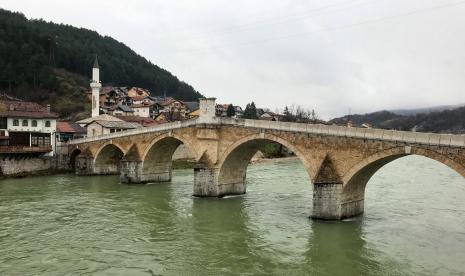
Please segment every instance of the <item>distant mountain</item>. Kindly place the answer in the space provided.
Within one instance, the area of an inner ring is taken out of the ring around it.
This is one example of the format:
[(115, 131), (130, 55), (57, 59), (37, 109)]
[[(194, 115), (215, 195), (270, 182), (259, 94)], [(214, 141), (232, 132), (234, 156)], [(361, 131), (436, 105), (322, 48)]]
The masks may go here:
[(329, 122), (337, 124), (346, 124), (350, 120), (354, 124), (359, 126), (364, 123), (369, 123), (376, 128), (402, 130), (409, 131), (413, 130), (421, 132), (448, 133), (465, 134), (465, 107), (460, 107), (450, 110), (436, 111), (428, 113), (420, 113), (413, 115), (399, 115), (389, 111), (382, 111), (360, 115), (351, 115), (333, 119)]
[(86, 99), (82, 92), (88, 88), (88, 82), (91, 76), (91, 69), (96, 53), (99, 57), (101, 79), (105, 85), (142, 87), (149, 90), (155, 95), (166, 95), (182, 100), (193, 101), (203, 96), (191, 86), (170, 73), (147, 60), (122, 43), (108, 36), (101, 36), (97, 32), (81, 28), (34, 19), (29, 20), (22, 14), (0, 9), (0, 90), (18, 98), (42, 102), (52, 103), (52, 108), (63, 116), (67, 116), (77, 110), (84, 110)]
[(398, 115), (413, 115), (417, 114), (424, 113), (438, 112), (446, 110), (452, 110), (461, 107), (465, 106), (465, 103), (461, 103), (463, 104), (449, 105), (435, 106), (423, 108), (410, 109), (406, 109), (388, 110), (391, 112)]

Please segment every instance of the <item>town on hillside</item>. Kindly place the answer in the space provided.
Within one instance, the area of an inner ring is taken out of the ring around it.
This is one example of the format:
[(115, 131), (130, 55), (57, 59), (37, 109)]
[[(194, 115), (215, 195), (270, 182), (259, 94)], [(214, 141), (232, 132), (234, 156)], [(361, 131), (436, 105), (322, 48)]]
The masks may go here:
[[(101, 135), (138, 128), (148, 127), (169, 122), (193, 119), (199, 117), (199, 101), (184, 101), (167, 96), (153, 96), (149, 90), (136, 87), (124, 87), (102, 86), (100, 79), (100, 69), (96, 56), (92, 70), (91, 90), (86, 94), (91, 102), (91, 117), (76, 121), (69, 121), (61, 120), (50, 105), (43, 106), (37, 103), (23, 100), (4, 94), (0, 96), (0, 152), (5, 153), (19, 152), (38, 153), (53, 156), (57, 146), (70, 140)], [(299, 107), (286, 107), (282, 113), (273, 112), (266, 108), (257, 108), (253, 102), (243, 109), (241, 106), (232, 104), (216, 104), (216, 116), (275, 121), (283, 121), (328, 124), (318, 118), (314, 111), (305, 111)]]

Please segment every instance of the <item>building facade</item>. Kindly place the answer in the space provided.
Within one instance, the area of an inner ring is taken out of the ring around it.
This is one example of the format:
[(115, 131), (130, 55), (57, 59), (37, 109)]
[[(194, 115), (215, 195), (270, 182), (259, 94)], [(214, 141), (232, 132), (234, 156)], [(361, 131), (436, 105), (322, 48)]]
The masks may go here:
[(53, 156), (55, 142), (56, 122), (58, 115), (50, 111), (50, 106), (44, 107), (36, 103), (23, 101), (0, 101), (0, 137), (1, 135), (0, 144), (4, 151), (25, 151), (29, 152), (34, 151), (41, 151)]
[(142, 127), (140, 124), (136, 123), (121, 121), (95, 121), (87, 125), (88, 138), (89, 137), (91, 137), (103, 135), (112, 133), (124, 131), (128, 130)]
[(57, 126), (56, 137), (57, 142), (66, 142), (74, 139), (85, 138), (87, 134), (87, 130), (83, 127), (82, 128), (79, 124), (72, 122), (67, 122), (63, 121), (61, 122), (57, 122)]
[(150, 111), (151, 107), (151, 105), (147, 104), (135, 104), (131, 106), (134, 111), (134, 116), (147, 117), (147, 118), (150, 117), (151, 113)]
[(98, 116), (94, 117), (87, 118), (83, 120), (76, 122), (78, 124), (83, 127), (87, 127), (87, 137), (93, 137), (107, 134), (117, 132), (138, 128), (143, 126), (141, 124), (133, 122), (127, 122), (123, 120), (107, 114), (103, 114)]

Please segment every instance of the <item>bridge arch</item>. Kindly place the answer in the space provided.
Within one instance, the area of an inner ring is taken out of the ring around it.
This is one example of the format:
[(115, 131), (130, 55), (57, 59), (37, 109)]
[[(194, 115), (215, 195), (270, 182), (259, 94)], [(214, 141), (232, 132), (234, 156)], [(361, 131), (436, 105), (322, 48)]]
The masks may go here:
[(76, 167), (76, 162), (77, 158), (82, 152), (79, 148), (75, 148), (71, 153), (69, 156), (69, 165), (68, 163), (69, 168), (73, 170), (74, 171)]
[(94, 156), (94, 174), (118, 174), (120, 170), (120, 162), (123, 157), (125, 153), (124, 149), (120, 146), (111, 142), (107, 142), (100, 147), (96, 152)]
[(218, 183), (220, 187), (220, 196), (221, 194), (221, 186), (238, 186), (231, 189), (238, 191), (237, 193), (245, 193), (245, 182), (248, 164), (252, 158), (262, 147), (270, 142), (275, 142), (284, 146), (293, 152), (300, 159), (304, 166), (310, 179), (312, 179), (310, 163), (302, 152), (290, 142), (280, 137), (270, 134), (263, 134), (255, 134), (240, 139), (227, 148), (219, 160)]
[(172, 161), (173, 155), (180, 145), (184, 144), (187, 150), (196, 157), (197, 154), (192, 145), (184, 139), (171, 133), (167, 133), (157, 137), (147, 146), (142, 156), (142, 170), (143, 182), (160, 182), (171, 181), (172, 175)]
[(436, 161), (446, 165), (464, 177), (465, 177), (465, 167), (461, 165), (446, 155), (438, 152), (418, 147), (397, 147), (379, 152), (365, 159), (354, 166), (343, 176), (342, 202), (348, 203), (361, 202), (361, 207), (360, 212), (363, 212), (363, 204), (366, 185), (375, 173), (384, 166), (393, 161), (406, 156), (413, 155), (422, 156)]

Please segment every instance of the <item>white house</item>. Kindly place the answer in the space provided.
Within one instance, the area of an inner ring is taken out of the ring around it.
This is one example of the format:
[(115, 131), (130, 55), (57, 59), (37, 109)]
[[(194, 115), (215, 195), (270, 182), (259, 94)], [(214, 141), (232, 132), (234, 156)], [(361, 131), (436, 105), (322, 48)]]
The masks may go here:
[(50, 106), (44, 107), (36, 103), (16, 100), (0, 100), (0, 137), (1, 135), (0, 144), (11, 148), (20, 151), (21, 149), (25, 151), (38, 151), (47, 152), (52, 156), (55, 146), (56, 119), (58, 115), (50, 111)]
[(83, 120), (76, 122), (78, 124), (82, 126), (87, 126), (87, 137), (92, 137), (101, 135), (133, 129), (138, 128), (143, 126), (139, 123), (131, 122), (127, 122), (115, 117), (111, 116), (107, 114), (104, 114), (94, 117), (87, 118)]
[(150, 117), (150, 107), (152, 106), (145, 104), (134, 104), (130, 107), (133, 109), (134, 113), (135, 116), (146, 117)]

